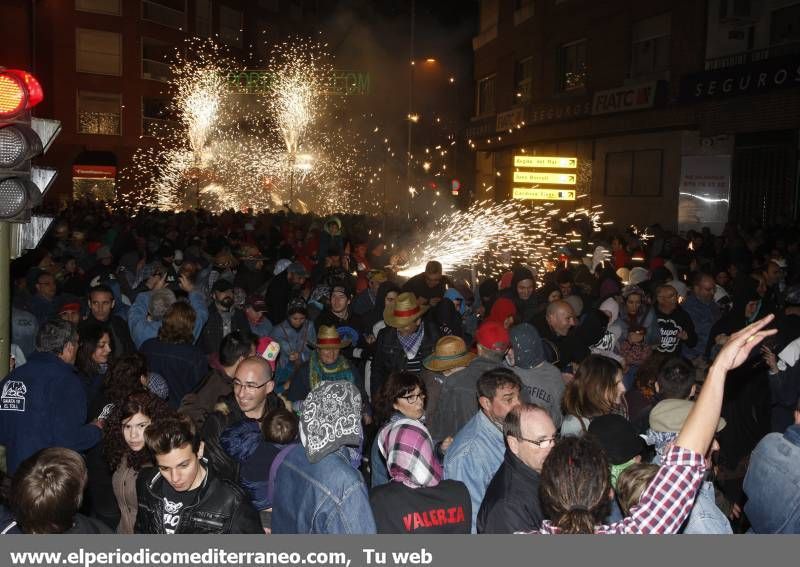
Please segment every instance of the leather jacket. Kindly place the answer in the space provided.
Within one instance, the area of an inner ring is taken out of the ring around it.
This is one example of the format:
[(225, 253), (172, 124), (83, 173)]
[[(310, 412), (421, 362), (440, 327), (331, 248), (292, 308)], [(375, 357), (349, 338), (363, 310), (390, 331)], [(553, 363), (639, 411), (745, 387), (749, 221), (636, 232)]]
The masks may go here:
[[(208, 466), (203, 462), (207, 475), (200, 487), (195, 501), (183, 509), (179, 522), (175, 530), (176, 534), (263, 534), (258, 513), (243, 490), (232, 482), (218, 478)], [(165, 534), (164, 519), (164, 500), (162, 496), (162, 486), (165, 481), (156, 467), (142, 469), (137, 480), (138, 509), (134, 531), (138, 534)]]

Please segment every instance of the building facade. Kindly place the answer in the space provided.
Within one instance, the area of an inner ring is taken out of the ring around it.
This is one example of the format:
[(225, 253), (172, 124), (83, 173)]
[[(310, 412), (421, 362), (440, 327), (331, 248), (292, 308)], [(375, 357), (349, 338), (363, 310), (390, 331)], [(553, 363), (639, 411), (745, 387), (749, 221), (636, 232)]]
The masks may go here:
[[(559, 203), (566, 207), (601, 204), (619, 226), (655, 224), (682, 229), (710, 226), (717, 233), (726, 221), (767, 223), (797, 217), (798, 147), (800, 119), (800, 5), (797, 0), (687, 0), (636, 2), (629, 0), (481, 0), (479, 33), (473, 38), (475, 95), (474, 114), (466, 134), (475, 153), (475, 197), (505, 199), (532, 189), (574, 189), (578, 200)], [(575, 185), (533, 185), (514, 163), (514, 157), (524, 155), (577, 157), (575, 170), (541, 169), (532, 172), (576, 173)], [(552, 191), (540, 195), (552, 200)]]
[(302, 0), (44, 0), (34, 2), (24, 0), (6, 0), (0, 24), (0, 35), (10, 40), (0, 65), (30, 70), (38, 77), (45, 90), (45, 101), (35, 110), (37, 115), (61, 120), (63, 130), (41, 163), (58, 168), (59, 177), (47, 197), (49, 203), (62, 203), (72, 198), (89, 197), (111, 199), (119, 192), (132, 192), (137, 190), (118, 175), (129, 164), (135, 150), (153, 145), (153, 133), (176, 118), (170, 114), (169, 63), (177, 49), (186, 50), (185, 42), (189, 37), (213, 38), (230, 49), (231, 56), (246, 66), (248, 61), (262, 56), (267, 48), (265, 29), (275, 38), (287, 29), (296, 29), (307, 22), (307, 8)]

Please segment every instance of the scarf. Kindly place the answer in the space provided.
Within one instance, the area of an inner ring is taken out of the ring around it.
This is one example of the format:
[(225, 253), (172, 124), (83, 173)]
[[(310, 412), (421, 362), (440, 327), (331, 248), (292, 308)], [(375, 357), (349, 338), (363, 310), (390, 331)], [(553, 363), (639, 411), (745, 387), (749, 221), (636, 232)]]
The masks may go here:
[(424, 334), (424, 324), (420, 324), (417, 330), (413, 334), (406, 336), (402, 336), (398, 331), (397, 335), (400, 343), (409, 361), (415, 358), (421, 345)]
[(341, 354), (333, 364), (329, 365), (322, 364), (319, 358), (318, 352), (314, 351), (311, 356), (309, 362), (309, 386), (312, 391), (324, 381), (331, 381), (344, 380), (351, 383), (356, 381), (349, 363)]
[(389, 474), (393, 481), (399, 482), (411, 488), (432, 487), (437, 486), (442, 478), (443, 474), (442, 466), (435, 454), (433, 442), (429, 432), (419, 421), (403, 417), (399, 419), (394, 419), (381, 431), (379, 449), (386, 459), (387, 467)]

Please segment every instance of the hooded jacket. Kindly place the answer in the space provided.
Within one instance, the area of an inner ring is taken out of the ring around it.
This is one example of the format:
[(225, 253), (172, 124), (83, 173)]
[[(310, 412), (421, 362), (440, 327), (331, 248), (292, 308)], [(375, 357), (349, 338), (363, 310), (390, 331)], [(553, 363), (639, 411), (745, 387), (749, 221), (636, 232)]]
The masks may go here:
[(558, 430), (564, 417), (561, 412), (561, 402), (565, 388), (561, 373), (555, 366), (546, 361), (543, 343), (535, 327), (527, 323), (523, 323), (514, 327), (510, 331), (511, 342), (514, 354), (514, 371), (519, 377), (523, 385), (521, 392), (522, 401), (535, 404), (544, 408), (550, 415)]
[(524, 300), (520, 298), (517, 292), (517, 284), (521, 281), (529, 279), (536, 281), (534, 275), (528, 268), (518, 267), (513, 270), (510, 288), (504, 291), (502, 296), (507, 297), (513, 300), (517, 308), (517, 314), (521, 322), (532, 323), (534, 318), (537, 313), (537, 303), (536, 294), (532, 293), (528, 299)]

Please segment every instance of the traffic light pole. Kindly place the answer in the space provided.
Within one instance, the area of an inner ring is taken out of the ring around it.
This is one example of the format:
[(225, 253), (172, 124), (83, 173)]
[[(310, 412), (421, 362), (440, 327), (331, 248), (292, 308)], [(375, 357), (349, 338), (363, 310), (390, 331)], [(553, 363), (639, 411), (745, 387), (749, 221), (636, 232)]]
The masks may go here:
[(5, 377), (9, 371), (11, 335), (10, 331), (11, 307), (10, 280), (10, 244), (11, 224), (7, 222), (0, 222), (0, 378)]

